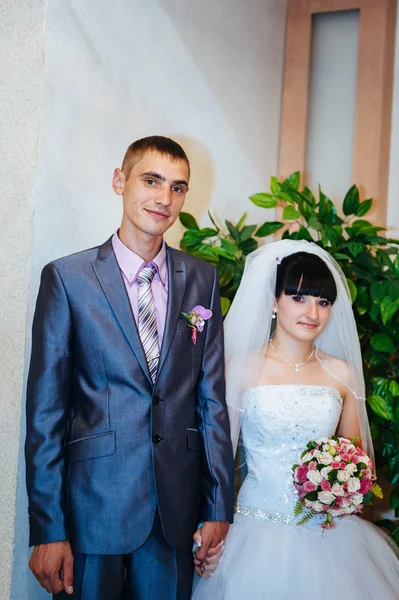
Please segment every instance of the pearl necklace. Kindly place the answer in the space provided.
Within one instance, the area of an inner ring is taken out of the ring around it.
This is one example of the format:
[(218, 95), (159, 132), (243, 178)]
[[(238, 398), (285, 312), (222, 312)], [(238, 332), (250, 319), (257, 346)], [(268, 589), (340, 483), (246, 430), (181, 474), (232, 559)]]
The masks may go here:
[(288, 364), (295, 369), (295, 372), (299, 372), (299, 369), (307, 363), (313, 356), (315, 352), (315, 349), (313, 345), (312, 350), (312, 351), (308, 357), (304, 362), (300, 363), (295, 363), (287, 360), (278, 353), (275, 349), (271, 338), (270, 341), (270, 345), (274, 353), (283, 361)]

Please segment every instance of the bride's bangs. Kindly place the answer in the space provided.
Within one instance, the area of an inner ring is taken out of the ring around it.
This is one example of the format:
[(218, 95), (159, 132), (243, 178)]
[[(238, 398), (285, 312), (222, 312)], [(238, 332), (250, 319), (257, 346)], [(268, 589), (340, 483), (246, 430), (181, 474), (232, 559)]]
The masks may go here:
[(299, 252), (288, 256), (283, 259), (277, 271), (276, 297), (280, 297), (282, 293), (292, 296), (295, 295), (305, 295), (327, 299), (332, 305), (335, 301), (337, 296), (337, 288), (333, 276), (325, 262), (319, 257), (313, 254), (303, 252)]

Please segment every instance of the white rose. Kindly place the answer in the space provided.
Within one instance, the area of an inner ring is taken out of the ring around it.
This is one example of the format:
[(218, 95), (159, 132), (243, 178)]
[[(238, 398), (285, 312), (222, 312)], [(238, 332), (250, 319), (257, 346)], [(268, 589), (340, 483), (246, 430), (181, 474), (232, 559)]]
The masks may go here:
[(326, 465), (328, 465), (332, 463), (334, 459), (332, 455), (328, 452), (323, 452), (318, 458), (319, 463)]
[(307, 474), (307, 479), (313, 483), (314, 485), (318, 485), (321, 482), (322, 478), (322, 477), (319, 471), (317, 470), (309, 470)]
[(331, 446), (337, 446), (337, 442), (335, 440), (331, 439), (329, 443), (330, 443)]
[(317, 441), (316, 439), (316, 444), (319, 445), (323, 444), (324, 443), (328, 443), (329, 441), (329, 439), (325, 437), (321, 438), (320, 437)]
[(315, 458), (319, 457), (321, 453), (320, 450), (314, 450), (313, 457), (314, 458)]
[(355, 511), (354, 510), (352, 506), (350, 506), (343, 509), (344, 514), (351, 514)]
[(342, 486), (338, 483), (335, 483), (332, 487), (331, 489), (332, 493), (336, 496), (344, 496), (345, 492), (345, 491)]
[(350, 477), (350, 473), (344, 470), (339, 470), (337, 474), (337, 479), (342, 483), (349, 481)]
[(348, 491), (351, 493), (356, 492), (360, 487), (360, 483), (359, 479), (355, 477), (351, 477), (349, 480), (348, 485)]
[(328, 479), (328, 473), (332, 471), (332, 467), (330, 466), (325, 466), (327, 467), (323, 467), (320, 472), (323, 478), (324, 479)]
[(305, 463), (312, 460), (313, 458), (313, 457), (308, 451), (308, 453), (304, 455), (301, 459), (302, 463)]
[(330, 505), (333, 502), (335, 498), (333, 493), (330, 492), (332, 491), (323, 491), (318, 493), (318, 498), (321, 503), (326, 504)]
[(312, 504), (312, 508), (317, 512), (321, 512), (323, 509), (323, 505), (318, 501), (314, 501)]
[(352, 463), (346, 465), (345, 470), (349, 472), (352, 475), (358, 470), (356, 465)]
[(363, 501), (363, 495), (359, 493), (354, 493), (351, 499), (353, 504), (356, 506), (362, 503)]

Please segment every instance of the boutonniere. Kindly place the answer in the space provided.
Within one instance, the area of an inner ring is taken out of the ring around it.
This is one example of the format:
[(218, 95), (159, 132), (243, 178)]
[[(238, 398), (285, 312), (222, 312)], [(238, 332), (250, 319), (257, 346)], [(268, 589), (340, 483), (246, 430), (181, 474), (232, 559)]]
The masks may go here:
[(204, 328), (206, 321), (212, 317), (212, 310), (207, 309), (200, 305), (193, 308), (189, 313), (182, 312), (186, 319), (188, 324), (192, 331), (191, 336), (194, 345), (196, 344), (197, 338), (197, 332), (202, 332)]

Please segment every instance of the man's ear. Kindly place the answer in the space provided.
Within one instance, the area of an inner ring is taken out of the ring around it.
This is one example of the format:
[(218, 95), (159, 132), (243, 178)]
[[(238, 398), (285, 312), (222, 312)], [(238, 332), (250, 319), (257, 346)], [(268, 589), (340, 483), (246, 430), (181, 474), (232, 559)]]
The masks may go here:
[(121, 169), (117, 168), (114, 169), (114, 170), (112, 182), (112, 186), (115, 193), (119, 195), (122, 195), (124, 191), (124, 187), (126, 179), (125, 175), (124, 174)]

